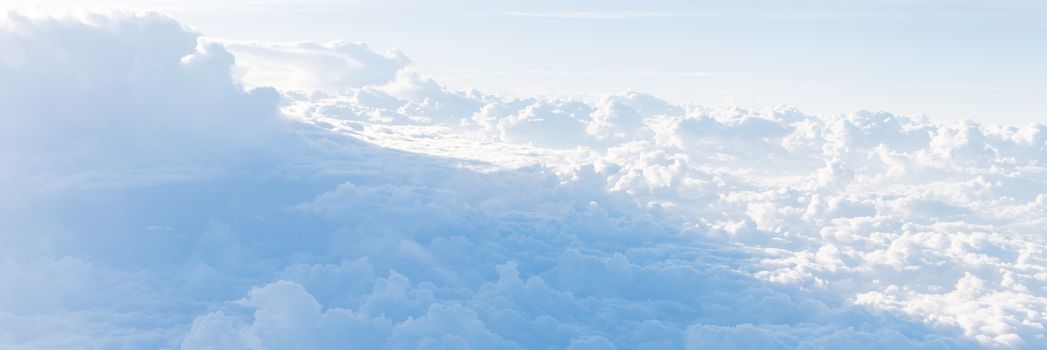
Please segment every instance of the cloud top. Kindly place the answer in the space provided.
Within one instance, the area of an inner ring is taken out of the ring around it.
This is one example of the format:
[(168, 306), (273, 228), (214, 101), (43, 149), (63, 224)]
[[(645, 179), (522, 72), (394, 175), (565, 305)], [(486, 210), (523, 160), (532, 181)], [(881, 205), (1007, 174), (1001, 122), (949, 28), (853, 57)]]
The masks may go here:
[[(754, 110), (737, 107), (678, 106), (636, 91), (597, 98), (514, 98), (448, 88), (410, 69), (402, 52), (378, 53), (359, 43), (215, 43), (160, 15), (94, 15), (83, 18), (30, 18), (10, 14), (0, 34), (0, 147), (0, 241), (0, 345), (15, 348), (321, 349), (325, 348), (456, 349), (644, 349), (1037, 348), (1047, 324), (1042, 227), (1047, 133), (1043, 127), (945, 123), (875, 111), (816, 117), (790, 108)], [(247, 89), (235, 78), (238, 62), (250, 67), (244, 78), (289, 82), (281, 89)]]

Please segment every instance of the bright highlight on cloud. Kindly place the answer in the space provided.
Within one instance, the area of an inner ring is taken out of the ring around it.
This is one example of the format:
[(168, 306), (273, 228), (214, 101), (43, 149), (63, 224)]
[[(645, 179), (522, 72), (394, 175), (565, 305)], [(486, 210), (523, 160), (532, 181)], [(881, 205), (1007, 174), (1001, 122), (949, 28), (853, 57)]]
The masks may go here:
[(358, 43), (339, 42), (327, 44), (301, 43), (232, 42), (223, 42), (225, 47), (235, 52), (238, 64), (252, 68), (244, 74), (244, 79), (259, 85), (278, 85), (286, 88), (305, 89), (317, 88), (332, 91), (340, 91), (358, 88), (369, 85), (380, 85), (392, 81), (398, 72), (411, 62), (402, 52), (394, 50), (384, 53), (373, 52), (366, 44)]
[[(642, 93), (627, 92), (598, 99), (507, 98), (476, 91), (454, 91), (412, 71), (404, 53), (378, 53), (361, 44), (215, 43), (160, 15), (101, 15), (37, 18), (8, 14), (0, 34), (0, 223), (0, 343), (4, 348), (360, 349), (666, 349), (1037, 348), (1047, 340), (1047, 262), (1041, 229), (1047, 209), (1047, 128), (936, 122), (868, 111), (819, 118), (788, 108), (761, 110), (674, 105)], [(246, 89), (232, 77), (238, 68), (251, 86), (273, 84), (277, 88)]]

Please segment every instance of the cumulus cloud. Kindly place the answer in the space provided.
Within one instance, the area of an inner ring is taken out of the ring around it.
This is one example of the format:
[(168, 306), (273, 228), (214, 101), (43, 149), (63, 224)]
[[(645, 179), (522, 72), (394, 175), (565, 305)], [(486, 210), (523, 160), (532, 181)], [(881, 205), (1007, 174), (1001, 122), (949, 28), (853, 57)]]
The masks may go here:
[[(756, 110), (737, 107), (678, 106), (639, 92), (626, 92), (596, 99), (503, 97), (476, 91), (456, 91), (412, 71), (401, 52), (377, 53), (360, 44), (236, 43), (209, 41), (160, 14), (33, 18), (10, 14), (0, 32), (0, 137), (0, 219), (0, 348), (322, 349), (327, 348), (458, 349), (642, 349), (1035, 348), (1044, 341), (1047, 263), (1039, 231), (1047, 205), (1044, 193), (1045, 128), (938, 122), (875, 111), (816, 117), (787, 107)], [(286, 78), (291, 85), (250, 89), (234, 78), (238, 61), (246, 66), (249, 85)], [(295, 86), (321, 71), (320, 86)]]
[[(77, 21), (64, 18), (31, 18), (9, 13), (5, 19), (13, 29), (0, 32), (0, 44), (5, 58), (0, 65), (0, 103), (5, 126), (0, 132), (0, 154), (14, 173), (4, 177), (3, 182), (27, 181), (11, 185), (31, 188), (63, 186), (105, 186), (136, 181), (161, 181), (165, 178), (191, 176), (207, 163), (229, 161), (246, 152), (259, 152), (278, 143), (284, 128), (276, 110), (280, 98), (274, 89), (264, 88), (246, 91), (229, 76), (234, 57), (220, 45), (199, 43), (197, 34), (187, 31), (176, 21), (154, 14), (119, 18), (103, 15), (87, 15)], [(63, 178), (19, 178), (18, 174), (27, 174), (31, 168), (35, 175), (52, 174)], [(170, 167), (189, 167), (197, 170), (176, 171)], [(164, 174), (155, 174), (161, 167), (168, 167)], [(151, 180), (141, 173), (154, 173)]]
[(399, 50), (392, 49), (384, 53), (376, 52), (363, 43), (343, 42), (320, 43), (304, 42), (289, 43), (273, 42), (222, 41), (223, 46), (236, 55), (237, 63), (242, 69), (242, 79), (250, 84), (262, 86), (275, 86), (282, 89), (310, 89), (332, 91), (343, 91), (371, 85), (381, 85), (393, 81), (398, 73), (410, 63), (410, 59)]

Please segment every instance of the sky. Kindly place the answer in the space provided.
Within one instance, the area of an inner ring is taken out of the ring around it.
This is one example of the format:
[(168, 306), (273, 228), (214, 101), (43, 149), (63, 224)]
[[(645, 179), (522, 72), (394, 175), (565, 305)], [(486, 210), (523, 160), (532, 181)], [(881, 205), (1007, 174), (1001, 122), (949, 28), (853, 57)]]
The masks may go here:
[[(706, 5), (595, 3), (367, 2), (353, 3), (254, 1), (139, 3), (24, 8), (0, 13), (0, 349), (599, 349), (1041, 349), (1047, 336), (1047, 127), (1019, 109), (1035, 108), (1037, 61), (1038, 4), (1023, 3), (884, 4)], [(986, 108), (992, 116), (965, 119), (910, 112), (905, 104), (919, 111)]]
[[(1037, 1), (730, 1), (357, 1), (143, 1), (71, 2), (73, 7), (108, 7), (163, 11), (211, 37), (235, 40), (297, 41), (360, 41), (380, 50), (399, 48), (416, 62), (413, 68), (459, 90), (471, 88), (519, 96), (542, 94), (597, 96), (631, 89), (660, 96), (676, 103), (741, 104), (756, 106), (788, 105), (819, 114), (843, 113), (859, 109), (928, 116), (943, 120), (972, 119), (987, 122), (1030, 123), (1047, 119), (1046, 80), (1047, 49), (1042, 43), (1047, 36), (1047, 5)], [(70, 7), (68, 2), (50, 0), (26, 2), (35, 6)]]

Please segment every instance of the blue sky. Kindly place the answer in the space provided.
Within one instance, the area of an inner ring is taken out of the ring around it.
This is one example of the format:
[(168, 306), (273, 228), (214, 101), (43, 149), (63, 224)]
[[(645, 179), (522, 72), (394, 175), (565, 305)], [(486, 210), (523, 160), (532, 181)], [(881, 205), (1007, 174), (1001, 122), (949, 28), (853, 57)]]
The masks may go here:
[(1047, 5), (1034, 1), (746, 1), (740, 2), (706, 1), (327, 1), (157, 2), (119, 1), (99, 4), (122, 8), (161, 10), (213, 37), (241, 40), (362, 41), (379, 50), (397, 47), (414, 60), (416, 70), (455, 88), (470, 88), (522, 96), (541, 94), (601, 95), (630, 89), (650, 93), (678, 103), (765, 105), (791, 105), (812, 113), (841, 113), (857, 109), (879, 110), (951, 120), (966, 118), (989, 122), (1028, 123), (1047, 119), (1047, 64), (1047, 24)]

